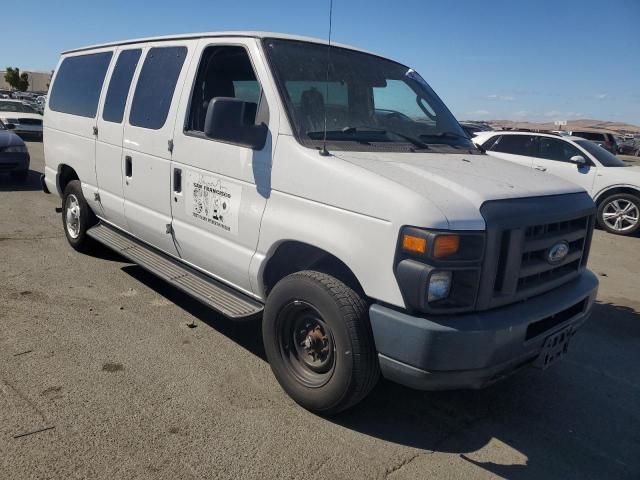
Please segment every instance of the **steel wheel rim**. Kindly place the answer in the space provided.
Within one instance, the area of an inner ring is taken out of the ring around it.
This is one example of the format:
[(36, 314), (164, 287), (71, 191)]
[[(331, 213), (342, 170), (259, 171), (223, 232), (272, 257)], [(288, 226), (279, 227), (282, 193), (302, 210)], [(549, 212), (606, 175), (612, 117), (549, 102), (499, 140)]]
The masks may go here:
[(636, 227), (640, 218), (640, 212), (637, 205), (632, 201), (624, 199), (616, 199), (606, 204), (603, 210), (602, 218), (604, 222), (608, 227), (617, 232), (623, 232), (631, 230)]
[(280, 351), (285, 367), (290, 374), (307, 387), (318, 388), (329, 382), (335, 370), (336, 363), (335, 344), (332, 331), (316, 308), (309, 303), (298, 300), (294, 300), (283, 307), (278, 315), (277, 330)]
[(65, 204), (65, 223), (67, 231), (70, 237), (74, 239), (77, 239), (80, 233), (81, 224), (80, 217), (80, 205), (78, 199), (73, 193), (67, 196)]

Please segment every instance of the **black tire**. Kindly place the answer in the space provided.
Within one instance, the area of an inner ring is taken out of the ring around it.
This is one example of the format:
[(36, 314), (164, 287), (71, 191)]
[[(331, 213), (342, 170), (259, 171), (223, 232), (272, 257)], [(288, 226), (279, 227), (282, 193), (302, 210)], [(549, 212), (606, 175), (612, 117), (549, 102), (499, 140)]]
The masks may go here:
[(11, 178), (15, 181), (21, 183), (25, 183), (28, 177), (29, 170), (18, 170), (16, 171), (12, 171), (11, 174)]
[[(80, 180), (71, 180), (65, 188), (62, 201), (62, 222), (65, 235), (70, 245), (77, 251), (85, 253), (89, 252), (94, 245), (92, 239), (86, 235), (87, 230), (97, 223), (96, 217), (87, 203), (82, 191)], [(68, 225), (68, 218), (67, 211), (72, 203), (72, 199), (76, 201), (79, 208), (77, 235), (73, 236)]]
[(632, 227), (626, 220), (622, 226), (628, 226), (628, 228), (622, 229), (617, 229), (610, 225), (611, 221), (610, 219), (608, 224), (605, 219), (605, 215), (615, 210), (611, 202), (621, 201), (625, 205), (631, 204), (635, 205), (634, 215), (637, 219), (640, 212), (640, 197), (630, 194), (623, 193), (619, 194), (614, 194), (606, 198), (598, 204), (597, 218), (599, 226), (608, 232), (619, 235), (633, 235), (640, 229), (640, 219), (638, 219)]
[[(361, 295), (341, 281), (327, 274), (315, 271), (302, 271), (290, 275), (278, 282), (268, 296), (263, 317), (263, 341), (267, 357), (276, 379), (291, 398), (304, 408), (322, 415), (332, 415), (351, 407), (363, 399), (375, 386), (379, 377), (379, 367), (368, 315), (368, 304)], [(318, 354), (319, 361), (307, 349), (293, 339), (311, 338), (317, 333), (317, 329), (309, 330), (318, 321), (320, 335), (326, 342), (318, 340), (320, 346), (324, 345), (326, 355)]]

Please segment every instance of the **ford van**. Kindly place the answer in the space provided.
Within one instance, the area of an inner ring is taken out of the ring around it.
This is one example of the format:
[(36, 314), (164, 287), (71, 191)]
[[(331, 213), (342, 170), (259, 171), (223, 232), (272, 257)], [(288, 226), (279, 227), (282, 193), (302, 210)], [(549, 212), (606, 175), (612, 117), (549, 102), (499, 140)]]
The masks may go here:
[(527, 366), (548, 367), (566, 354), (571, 337), (590, 314), (599, 282), (586, 267), (594, 223), (594, 205), (588, 194), (574, 184), (486, 155), (470, 141), (450, 111), (422, 77), (409, 66), (355, 48), (281, 34), (229, 32), (184, 35), (117, 42), (64, 52), (57, 65), (44, 115), (45, 189), (62, 198), (62, 224), (67, 239), (74, 249), (85, 252), (98, 241), (231, 319), (261, 318), (265, 352), (277, 381), (294, 400), (311, 411), (329, 415), (353, 406), (372, 390), (380, 376), (422, 390), (481, 388)]

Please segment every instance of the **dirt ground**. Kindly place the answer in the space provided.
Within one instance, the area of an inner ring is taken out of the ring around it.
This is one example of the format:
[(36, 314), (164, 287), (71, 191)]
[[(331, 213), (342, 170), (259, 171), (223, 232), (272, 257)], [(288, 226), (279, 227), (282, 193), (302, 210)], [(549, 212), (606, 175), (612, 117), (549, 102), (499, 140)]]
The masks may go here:
[(15, 186), (7, 176), (0, 177), (0, 472), (0, 479), (106, 479), (305, 478), (360, 479), (383, 478), (640, 479), (640, 281), (640, 238), (623, 238), (596, 231), (590, 265), (602, 282), (593, 316), (574, 338), (569, 356), (548, 371), (528, 370), (483, 391), (416, 392), (382, 380), (370, 397), (354, 409), (330, 420), (299, 409), (281, 390), (264, 359), (259, 322), (233, 323), (218, 316), (152, 276), (105, 250), (94, 256), (79, 255), (67, 245), (61, 226), (58, 197), (41, 193), (38, 174), (43, 169), (42, 144), (30, 143), (33, 171), (26, 186)]

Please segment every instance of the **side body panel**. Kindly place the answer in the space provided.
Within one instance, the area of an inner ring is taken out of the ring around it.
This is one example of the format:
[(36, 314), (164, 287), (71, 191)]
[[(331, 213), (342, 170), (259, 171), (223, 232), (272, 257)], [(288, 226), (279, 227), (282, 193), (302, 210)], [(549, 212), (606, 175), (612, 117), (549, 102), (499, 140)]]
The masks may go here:
[(125, 217), (124, 206), (124, 194), (123, 127), (124, 118), (127, 118), (133, 88), (141, 63), (139, 58), (129, 90), (125, 107), (123, 120), (119, 123), (104, 120), (103, 116), (105, 103), (108, 90), (117, 63), (122, 52), (132, 50), (128, 46), (119, 48), (115, 53), (103, 90), (98, 113), (97, 121), (98, 133), (96, 141), (96, 173), (102, 209), (102, 215), (110, 222), (117, 226), (126, 230), (128, 228)]
[[(195, 40), (178, 41), (150, 43), (140, 45), (131, 45), (127, 48), (143, 47), (145, 51), (140, 60), (140, 67), (135, 81), (136, 86), (132, 86), (132, 96), (124, 122), (123, 153), (125, 164), (130, 163), (130, 176), (125, 173), (124, 184), (124, 211), (129, 230), (136, 237), (171, 255), (178, 256), (174, 240), (170, 230), (171, 220), (170, 188), (170, 166), (171, 154), (168, 143), (172, 139), (178, 105), (187, 76), (187, 71), (197, 43)], [(162, 48), (173, 47), (185, 47), (187, 51), (176, 84), (164, 124), (158, 130), (131, 125), (130, 120), (136, 89), (146, 59), (154, 47)]]
[(592, 194), (594, 182), (596, 177), (598, 168), (593, 165), (578, 166), (572, 163), (554, 160), (534, 158), (534, 168), (544, 169), (546, 173), (554, 175), (576, 184), (584, 189), (590, 194)]
[[(189, 70), (188, 78), (180, 104), (174, 135), (174, 150), (172, 164), (172, 182), (180, 175), (181, 179), (181, 189), (172, 183), (172, 224), (176, 244), (181, 258), (211, 275), (249, 294), (254, 294), (249, 277), (249, 266), (257, 246), (262, 216), (270, 194), (271, 168), (275, 145), (272, 139), (277, 137), (279, 125), (279, 111), (276, 92), (265, 64), (258, 44), (255, 39), (226, 38), (213, 38), (200, 41)], [(216, 141), (191, 133), (185, 133), (186, 120), (189, 113), (193, 84), (197, 74), (202, 53), (207, 47), (216, 45), (245, 47), (269, 108), (269, 131), (266, 144), (262, 150), (256, 151), (246, 147)]]

